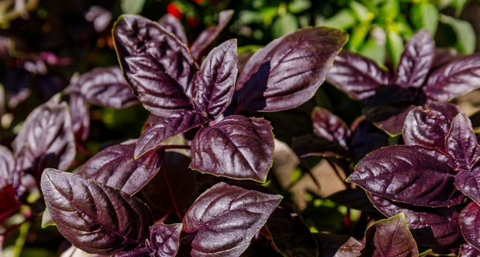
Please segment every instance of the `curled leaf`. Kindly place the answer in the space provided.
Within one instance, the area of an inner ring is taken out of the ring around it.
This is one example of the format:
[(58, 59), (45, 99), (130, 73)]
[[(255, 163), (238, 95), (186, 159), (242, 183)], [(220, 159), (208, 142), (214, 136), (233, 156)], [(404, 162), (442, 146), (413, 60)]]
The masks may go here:
[(168, 225), (164, 224), (156, 224), (150, 228), (150, 241), (147, 242), (147, 249), (150, 255), (148, 256), (161, 257), (175, 257), (177, 253), (179, 248), (180, 234), (182, 230), (182, 226), (181, 222), (180, 223)]
[(464, 208), (460, 214), (459, 218), (459, 222), (462, 234), (464, 238), (467, 242), (478, 250), (480, 250), (480, 233), (478, 229), (480, 222), (480, 206), (475, 202), (471, 202)]
[(186, 35), (182, 25), (180, 21), (174, 16), (169, 13), (168, 13), (163, 16), (162, 16), (158, 22), (158, 24), (164, 28), (167, 31), (173, 34), (183, 43), (187, 45), (188, 43)]

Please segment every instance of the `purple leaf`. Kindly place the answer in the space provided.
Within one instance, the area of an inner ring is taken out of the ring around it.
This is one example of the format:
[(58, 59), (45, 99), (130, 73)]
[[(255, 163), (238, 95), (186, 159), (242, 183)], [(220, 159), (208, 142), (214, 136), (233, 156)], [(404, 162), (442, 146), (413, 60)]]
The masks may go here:
[(0, 188), (4, 187), (8, 184), (12, 183), (12, 174), (10, 174), (14, 171), (15, 165), (15, 161), (12, 154), (10, 150), (4, 146), (0, 145)]
[(331, 113), (327, 110), (316, 106), (312, 113), (312, 120), (313, 124), (314, 132), (317, 136), (324, 138), (332, 142), (336, 142), (343, 147), (347, 149), (347, 139), (350, 135), (350, 130), (346, 124), (339, 118)]
[(477, 257), (480, 255), (480, 251), (478, 250), (470, 244), (466, 243), (467, 244), (462, 244), (459, 251), (458, 256), (459, 257)]
[(352, 209), (360, 210), (365, 211), (375, 211), (375, 209), (370, 201), (367, 196), (365, 191), (358, 187), (354, 189), (347, 189), (333, 194), (326, 197), (329, 200), (340, 204)]
[(103, 7), (95, 5), (94, 5), (89, 8), (89, 9), (85, 14), (84, 16), (87, 21), (92, 22), (95, 30), (99, 33), (103, 32), (108, 26), (110, 23), (112, 19), (112, 13)]
[(351, 154), (357, 158), (363, 158), (367, 154), (381, 147), (388, 145), (388, 136), (376, 127), (373, 124), (373, 123), (367, 120), (363, 117), (358, 118), (351, 126), (352, 131), (349, 143), (349, 147)]
[(270, 215), (281, 201), (282, 196), (269, 194), (228, 185), (222, 182), (217, 184), (200, 195), (187, 212), (183, 220), (184, 228), (183, 230), (188, 233), (196, 232), (196, 235), (191, 244), (192, 248), (191, 254), (193, 257), (204, 256), (238, 256), (246, 250), (253, 237), (262, 227)]
[(22, 150), (25, 157), (23, 167), (25, 170), (29, 170), (38, 180), (43, 169), (48, 167), (67, 170), (74, 159), (76, 154), (75, 142), (69, 110), (65, 102), (60, 103), (59, 94), (44, 104), (39, 106), (32, 111), (26, 119), (22, 127), (13, 144), (14, 153), (19, 154)]
[(150, 228), (150, 241), (147, 242), (147, 248), (150, 256), (157, 257), (175, 257), (178, 251), (180, 238), (180, 234), (182, 230), (182, 226), (183, 225), (180, 223), (168, 225), (164, 224), (156, 224)]
[(458, 216), (459, 214), (456, 207), (446, 208), (434, 208), (413, 206), (396, 202), (368, 193), (367, 194), (370, 200), (379, 211), (388, 217), (391, 217), (399, 213), (403, 212), (405, 215), (406, 222), (409, 228), (419, 245), (427, 246), (435, 249), (440, 248), (443, 246), (450, 246), (456, 243), (462, 238), (458, 221)]
[(106, 185), (120, 190), (132, 196), (141, 189), (153, 178), (160, 168), (164, 159), (164, 149), (145, 155), (141, 158), (137, 159), (133, 158), (136, 140), (131, 140), (107, 148), (96, 154), (83, 165), (76, 169), (75, 173), (80, 176), (87, 179), (92, 179)]
[(116, 23), (113, 32), (117, 54), (121, 63), (122, 70), (133, 91), (145, 108), (155, 115), (162, 116), (184, 110), (192, 110), (191, 101), (193, 94), (193, 84), (194, 76), (198, 69), (197, 65), (186, 47), (181, 41), (158, 24), (140, 16), (130, 15), (124, 15)]
[(348, 151), (337, 142), (333, 142), (323, 138), (316, 136), (318, 135), (308, 134), (302, 136), (293, 138), (292, 148), (297, 155), (301, 158), (310, 156), (335, 157), (339, 158), (348, 156)]
[(84, 179), (75, 175), (51, 169), (46, 169), (42, 176), (41, 186), (47, 207), (53, 220), (64, 237), (77, 247), (87, 252), (106, 255), (132, 249), (138, 246), (143, 245), (149, 234), (149, 226), (153, 224), (153, 219), (147, 206), (139, 200), (123, 192), (95, 181)]
[(74, 133), (75, 137), (78, 141), (84, 141), (88, 138), (90, 126), (90, 119), (89, 108), (87, 103), (84, 98), (76, 94), (69, 94), (69, 100), (70, 114), (72, 121), (72, 129)]
[(3, 225), (4, 221), (8, 218), (9, 218), (11, 214), (20, 208), (21, 204), (17, 200), (15, 196), (15, 191), (14, 187), (10, 184), (3, 186), (0, 189), (0, 225)]
[(400, 213), (386, 220), (380, 220), (368, 228), (365, 234), (365, 246), (362, 250), (361, 256), (377, 256), (400, 257), (415, 257), (419, 256), (418, 249), (414, 239), (407, 226), (404, 213)]
[(435, 50), (435, 54), (434, 59), (432, 65), (432, 69), (438, 68), (446, 63), (447, 63), (453, 59), (458, 56), (458, 52), (453, 48), (445, 48), (437, 47)]
[(206, 118), (195, 112), (189, 111), (191, 112), (187, 112), (177, 113), (172, 115), (153, 124), (144, 131), (138, 140), (137, 145), (135, 151), (135, 158), (138, 158), (149, 152), (159, 148), (163, 142), (167, 139), (176, 135), (194, 128), (200, 126), (208, 121)]
[(405, 88), (411, 87), (416, 88), (421, 88), (433, 63), (435, 46), (433, 40), (427, 30), (420, 30), (409, 40), (405, 46), (405, 49), (400, 59), (395, 79), (395, 84), (399, 85)]
[(161, 18), (158, 22), (158, 24), (164, 28), (167, 31), (171, 33), (177, 37), (180, 41), (186, 45), (188, 44), (188, 41), (185, 32), (181, 23), (176, 17), (168, 13), (161, 17)]
[(424, 88), (424, 93), (430, 101), (440, 101), (444, 102), (456, 97), (467, 93), (479, 87), (480, 87), (480, 54), (474, 54), (454, 59), (433, 72), (429, 77)]
[(464, 169), (469, 170), (473, 167), (480, 157), (480, 152), (475, 133), (474, 133), (469, 119), (468, 122), (462, 114), (458, 114), (452, 122), (450, 130), (445, 139), (446, 149), (447, 153), (454, 159), (460, 169)]
[(204, 52), (207, 48), (209, 46), (216, 40), (220, 33), (231, 19), (233, 15), (234, 11), (232, 10), (226, 10), (219, 13), (219, 21), (218, 25), (207, 29), (202, 32), (196, 39), (192, 44), (190, 51), (195, 60), (200, 60)]
[(477, 229), (480, 225), (480, 206), (475, 202), (470, 202), (461, 212), (459, 218), (459, 222), (462, 234), (465, 240), (474, 247), (478, 250), (480, 250), (480, 231)]
[(286, 204), (282, 204), (276, 208), (268, 219), (266, 225), (272, 237), (272, 239), (277, 249), (286, 256), (292, 256), (317, 257), (319, 253), (319, 249), (315, 239), (312, 235), (308, 227), (304, 223), (298, 214), (294, 211), (292, 207)]
[(65, 93), (69, 94), (74, 93), (78, 94), (83, 97), (89, 102), (98, 105), (116, 109), (120, 109), (132, 106), (139, 103), (129, 86), (126, 80), (125, 80), (119, 67), (108, 67), (106, 68), (97, 68), (92, 70), (77, 77), (72, 78), (69, 87), (65, 89)]
[[(445, 139), (449, 132), (451, 124), (456, 116), (460, 113), (460, 114), (464, 115), (462, 110), (455, 105), (447, 103), (430, 103), (432, 104), (427, 104), (423, 107), (418, 107), (410, 112), (407, 116), (404, 124), (403, 137), (405, 144), (410, 145), (416, 145), (435, 149), (441, 152), (446, 153)], [(464, 117), (468, 120), (465, 114)]]
[(414, 109), (416, 105), (408, 104), (404, 105), (396, 103), (384, 105), (374, 106), (369, 106), (364, 108), (363, 112), (367, 119), (375, 123), (375, 125), (392, 137), (401, 134), (403, 129), (406, 118), (410, 111)]
[(453, 186), (454, 178), (451, 167), (424, 151), (421, 147), (413, 146), (390, 146), (375, 151), (369, 154), (358, 163), (354, 172), (347, 180), (356, 184), (373, 194), (390, 199), (420, 206), (437, 207), (446, 207), (455, 205), (460, 203), (464, 196)]
[(375, 95), (376, 89), (383, 85), (387, 85), (391, 83), (391, 77), (389, 71), (379, 67), (375, 62), (360, 55), (343, 50), (336, 58), (333, 66), (327, 75), (327, 81), (340, 89), (356, 100), (363, 100)]
[(196, 86), (195, 91), (194, 106), (196, 110), (204, 116), (214, 119), (225, 111), (232, 99), (235, 87), (235, 82), (237, 75), (237, 51), (236, 40), (229, 40), (211, 51), (202, 64), (196, 78), (195, 84)]
[(201, 172), (237, 179), (249, 179), (257, 181), (266, 181), (267, 173), (272, 164), (274, 146), (272, 128), (269, 122), (261, 118), (248, 118), (244, 116), (236, 115), (232, 115), (227, 117), (212, 127), (205, 127), (198, 131), (191, 144), (192, 161), (190, 167)]
[(335, 29), (323, 27), (305, 28), (284, 36), (273, 41), (263, 48), (259, 50), (249, 59), (237, 81), (237, 101), (239, 110), (263, 111), (280, 111), (294, 108), (302, 104), (312, 97), (325, 79), (326, 75), (332, 64), (334, 59), (348, 39), (346, 32)]
[(195, 193), (196, 187), (195, 173), (187, 167), (190, 162), (190, 158), (175, 152), (166, 152), (163, 165), (155, 177), (142, 189), (142, 193), (150, 205), (154, 207), (174, 212), (177, 214), (181, 214), (186, 208)]
[(354, 238), (350, 236), (346, 235), (323, 234), (317, 233), (319, 234), (314, 234), (317, 239), (319, 245), (320, 251), (320, 256), (325, 257), (356, 257), (361, 255), (362, 244)]
[(455, 179), (455, 184), (458, 190), (459, 190), (466, 196), (478, 203), (480, 202), (480, 190), (479, 186), (480, 180), (480, 167), (475, 167), (472, 171), (463, 169), (460, 172), (456, 174)]

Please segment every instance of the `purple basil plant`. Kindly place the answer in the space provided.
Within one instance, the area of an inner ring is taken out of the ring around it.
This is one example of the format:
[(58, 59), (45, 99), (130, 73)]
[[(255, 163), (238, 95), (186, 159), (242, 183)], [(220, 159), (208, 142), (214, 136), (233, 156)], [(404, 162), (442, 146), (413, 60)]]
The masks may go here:
[(366, 190), (373, 205), (386, 216), (391, 217), (399, 213), (404, 213), (407, 224), (418, 244), (430, 248), (439, 253), (457, 253), (463, 256), (477, 256), (480, 252), (480, 233), (478, 232), (480, 208), (479, 203), (480, 197), (478, 161), (480, 157), (480, 148), (468, 117), (455, 105), (447, 103), (430, 103), (414, 109), (406, 116), (403, 132), (403, 138), (406, 145), (399, 145), (384, 147), (369, 154), (359, 162), (354, 172), (347, 180)]
[(373, 61), (357, 54), (346, 51), (342, 51), (336, 59), (333, 67), (327, 77), (327, 81), (345, 92), (353, 99), (363, 101), (369, 104), (363, 111), (366, 117), (388, 133), (392, 135), (400, 134), (407, 114), (416, 106), (431, 102), (445, 102), (480, 87), (480, 55), (476, 54), (455, 58), (446, 51), (436, 51), (434, 41), (426, 30), (419, 30), (407, 43), (396, 70), (393, 74)]
[[(263, 118), (244, 116), (258, 112), (274, 112), (295, 108), (310, 99), (324, 81), (327, 73), (348, 37), (346, 33), (335, 29), (319, 27), (302, 29), (275, 40), (251, 56), (243, 67), (239, 67), (236, 39), (229, 40), (212, 49), (202, 61), (203, 53), (215, 39), (231, 17), (231, 12), (221, 12), (219, 26), (208, 29), (187, 49), (185, 35), (178, 21), (168, 15), (157, 23), (136, 15), (124, 15), (114, 24), (113, 35), (120, 68), (101, 68), (73, 78), (65, 93), (69, 95), (72, 107), (84, 109), (82, 101), (118, 108), (126, 107), (139, 102), (155, 117), (139, 138), (106, 148), (91, 158), (71, 174), (60, 170), (66, 170), (68, 166), (51, 166), (39, 174), (46, 205), (44, 224), (54, 223), (65, 238), (77, 248), (93, 254), (123, 256), (234, 256), (253, 254), (248, 245), (267, 246), (272, 252), (271, 239), (276, 243), (274, 253), (295, 251), (304, 256), (318, 256), (318, 243), (291, 207), (281, 202), (282, 196), (255, 183), (237, 182), (233, 180), (265, 181), (273, 160), (274, 137), (270, 123)], [(194, 171), (223, 178), (220, 182), (210, 185), (191, 203), (197, 184)], [(72, 112), (71, 119), (76, 128), (77, 140), (85, 139), (86, 121), (82, 121), (82, 116)], [(170, 213), (175, 213), (175, 222), (165, 223)], [(296, 229), (298, 235), (287, 234), (286, 228)], [(129, 86), (136, 99), (124, 88)], [(193, 138), (184, 136), (186, 132), (193, 133)], [(73, 140), (73, 130), (70, 126), (69, 135)], [(119, 75), (121, 71), (127, 83)]]

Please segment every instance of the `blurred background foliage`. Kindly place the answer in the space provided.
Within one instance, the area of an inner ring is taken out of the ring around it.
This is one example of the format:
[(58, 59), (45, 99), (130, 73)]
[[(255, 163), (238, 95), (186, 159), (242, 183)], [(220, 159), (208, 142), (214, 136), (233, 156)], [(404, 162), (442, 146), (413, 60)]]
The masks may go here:
[[(274, 39), (301, 28), (312, 26), (329, 26), (342, 29), (350, 33), (350, 40), (346, 46), (348, 50), (362, 54), (389, 68), (394, 67), (403, 51), (404, 44), (418, 29), (425, 28), (435, 39), (437, 47), (445, 47), (463, 54), (469, 54), (480, 50), (480, 0), (215, 0), (0, 0), (0, 145), (10, 146), (24, 119), (34, 108), (65, 88), (75, 72), (83, 73), (97, 67), (118, 65), (111, 35), (112, 24), (123, 14), (139, 14), (155, 21), (167, 13), (177, 17), (184, 25), (188, 41), (192, 42), (205, 28), (216, 25), (219, 11), (230, 9), (235, 11), (233, 18), (218, 38), (217, 43), (230, 38), (238, 38), (239, 53), (249, 53), (265, 45)], [(139, 136), (149, 113), (139, 105), (119, 111), (90, 105), (91, 128), (90, 134), (77, 158), (78, 166), (94, 153), (110, 144)], [(276, 138), (290, 145), (292, 137), (312, 132), (311, 126), (293, 126), (292, 124), (311, 124), (310, 115), (313, 106), (321, 106), (333, 112), (349, 124), (362, 114), (360, 105), (326, 83), (318, 92), (312, 100), (294, 110), (265, 115), (275, 128)], [(353, 226), (347, 223), (341, 215), (355, 215), (343, 206), (325, 199), (326, 192), (320, 195), (309, 188), (307, 195), (303, 197), (303, 214), (312, 231), (348, 232)], [(51, 227), (45, 230), (40, 228), (40, 224), (32, 224), (30, 228), (22, 228), (4, 243), (12, 249), (3, 253), (7, 256), (30, 256), (56, 256), (56, 245), (64, 239)], [(290, 185), (302, 180), (301, 176), (309, 172), (320, 160), (313, 160), (311, 166), (306, 159), (289, 176)], [(276, 180), (268, 182), (270, 187), (282, 190)], [(364, 231), (360, 230), (355, 232), (361, 237)], [(288, 199), (290, 192), (282, 192)], [(24, 244), (29, 245), (21, 251)]]

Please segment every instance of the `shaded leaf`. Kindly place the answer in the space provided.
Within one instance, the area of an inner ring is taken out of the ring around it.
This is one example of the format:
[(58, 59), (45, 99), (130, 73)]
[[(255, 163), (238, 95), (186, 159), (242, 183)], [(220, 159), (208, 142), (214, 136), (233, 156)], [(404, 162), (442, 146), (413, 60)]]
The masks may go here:
[(236, 40), (234, 39), (225, 42), (211, 51), (202, 64), (196, 78), (195, 83), (196, 86), (195, 91), (194, 106), (196, 110), (204, 116), (214, 119), (226, 110), (232, 99), (235, 87), (235, 82), (237, 75), (237, 49)]
[(163, 224), (156, 224), (150, 228), (150, 241), (147, 241), (147, 248), (150, 256), (157, 257), (175, 257), (178, 251), (180, 238), (180, 234), (182, 230), (182, 223), (178, 223), (169, 225)]
[(445, 15), (441, 14), (439, 20), (443, 23), (449, 25), (453, 30), (455, 34), (456, 38), (455, 47), (463, 54), (471, 54), (474, 52), (476, 44), (475, 30), (469, 22), (465, 20), (456, 19), (452, 17)]
[(191, 111), (187, 112), (183, 112), (174, 114), (166, 118), (156, 122), (152, 124), (142, 133), (137, 142), (137, 145), (135, 149), (135, 158), (139, 158), (145, 154), (159, 148), (163, 142), (167, 139), (176, 135), (194, 128), (200, 126), (208, 121), (206, 118), (195, 112)]
[(480, 249), (480, 232), (478, 228), (480, 224), (480, 206), (475, 202), (470, 202), (461, 212), (459, 218), (459, 222), (462, 234), (465, 240), (474, 247), (478, 250)]
[(205, 127), (198, 131), (191, 144), (192, 161), (190, 167), (201, 172), (238, 179), (250, 179), (258, 181), (265, 181), (268, 171), (271, 166), (273, 159), (273, 136), (271, 124), (262, 118), (249, 118), (238, 115), (232, 115), (227, 117), (212, 127)]
[(408, 226), (418, 244), (436, 249), (442, 248), (444, 246), (449, 247), (456, 244), (462, 237), (458, 221), (459, 212), (456, 207), (446, 208), (441, 208), (419, 207), (392, 201), (369, 193), (367, 193), (370, 200), (379, 211), (388, 217), (391, 217), (403, 212)]
[(219, 21), (218, 25), (207, 29), (202, 32), (195, 40), (192, 44), (190, 51), (195, 60), (200, 60), (205, 50), (216, 40), (220, 33), (225, 27), (232, 17), (235, 11), (231, 10), (226, 10), (219, 13)]
[(464, 196), (453, 186), (454, 178), (451, 167), (444, 163), (438, 161), (438, 159), (423, 151), (421, 147), (413, 146), (390, 146), (375, 151), (369, 154), (358, 163), (354, 172), (347, 180), (356, 184), (373, 194), (390, 199), (420, 206), (435, 207), (446, 207), (455, 205), (460, 203)]
[(308, 134), (302, 136), (293, 138), (292, 148), (297, 155), (302, 158), (310, 156), (321, 156), (326, 157), (330, 156), (341, 157), (348, 157), (348, 151), (343, 147), (339, 144), (317, 136), (318, 135)]
[(361, 117), (352, 124), (352, 131), (350, 139), (348, 143), (349, 148), (351, 154), (357, 158), (363, 158), (367, 154), (381, 147), (388, 145), (388, 136), (375, 126), (369, 121)]
[(375, 209), (370, 201), (367, 196), (365, 191), (359, 187), (354, 189), (347, 189), (333, 194), (326, 197), (328, 199), (332, 201), (353, 209), (365, 211), (375, 211)]
[(320, 257), (353, 257), (360, 256), (362, 247), (362, 243), (358, 241), (352, 237), (347, 235), (342, 235), (326, 234), (318, 233), (313, 235), (316, 237), (320, 250)]
[(357, 54), (343, 50), (335, 59), (333, 66), (327, 75), (327, 81), (338, 88), (343, 91), (356, 100), (363, 100), (374, 95), (377, 88), (383, 85), (387, 85), (391, 83), (391, 78), (388, 71), (379, 67), (374, 61)]
[(22, 167), (33, 174), (39, 181), (40, 175), (46, 167), (67, 170), (74, 159), (76, 154), (75, 142), (69, 110), (65, 102), (59, 102), (59, 94), (44, 104), (39, 106), (32, 111), (26, 119), (21, 129), (13, 143), (14, 154), (20, 154), (21, 151), (24, 156)]
[(155, 115), (162, 116), (183, 110), (192, 110), (190, 100), (193, 94), (193, 82), (194, 76), (198, 69), (197, 65), (186, 47), (181, 41), (158, 24), (140, 16), (130, 15), (124, 15), (115, 23), (113, 33), (117, 55), (121, 63), (122, 70), (133, 91), (145, 108)]
[(304, 223), (298, 214), (294, 212), (293, 208), (286, 204), (282, 204), (275, 209), (268, 219), (266, 225), (271, 235), (276, 248), (282, 252), (284, 256), (306, 256), (317, 257), (319, 253), (318, 245), (315, 239), (312, 235), (308, 227)]
[(347, 148), (347, 139), (350, 135), (350, 131), (347, 125), (339, 118), (331, 113), (327, 110), (316, 106), (312, 113), (312, 120), (313, 124), (314, 132), (317, 136), (324, 138), (332, 142), (336, 142), (342, 146), (342, 147)]
[(181, 23), (179, 19), (178, 19), (174, 16), (168, 13), (164, 15), (163, 15), (159, 21), (158, 20), (158, 24), (164, 28), (167, 31), (175, 35), (180, 41), (186, 45), (188, 44), (187, 38), (185, 32)]
[(312, 97), (323, 82), (334, 59), (348, 39), (346, 32), (335, 29), (322, 27), (302, 29), (275, 40), (256, 52), (248, 61), (238, 79), (237, 84), (237, 95), (238, 109), (257, 111), (277, 111), (290, 109), (300, 105)]
[(7, 147), (0, 145), (0, 188), (5, 186), (13, 182), (12, 179), (12, 174), (10, 174), (14, 171), (15, 165), (15, 161), (11, 152)]
[(429, 33), (425, 30), (420, 30), (409, 40), (405, 46), (405, 49), (401, 56), (395, 79), (395, 84), (399, 85), (405, 88), (411, 87), (418, 88), (422, 87), (425, 80), (432, 65), (434, 54), (435, 45)]
[(455, 105), (447, 103), (430, 103), (432, 104), (427, 104), (423, 107), (417, 107), (408, 114), (405, 121), (403, 133), (403, 138), (406, 145), (417, 145), (425, 147), (432, 148), (444, 153), (446, 152), (445, 138), (447, 137), (452, 123), (454, 119), (459, 113), (464, 115), (463, 111)]
[(434, 59), (432, 64), (432, 68), (437, 68), (447, 63), (453, 59), (458, 56), (458, 52), (453, 48), (449, 48), (445, 47), (446, 48), (438, 47), (435, 50), (435, 54)]
[(398, 257), (396, 256), (414, 257), (419, 256), (418, 249), (414, 239), (407, 226), (404, 213), (400, 213), (388, 219), (378, 221), (368, 228), (365, 235), (365, 246), (362, 250), (362, 256), (381, 256)]
[(469, 119), (468, 122), (462, 114), (458, 114), (453, 120), (451, 125), (450, 130), (445, 139), (446, 149), (447, 153), (454, 159), (460, 169), (470, 170), (480, 158), (480, 151), (475, 134), (472, 129), (472, 126)]
[(68, 88), (66, 88), (64, 92), (68, 94), (75, 93), (85, 98), (88, 102), (102, 106), (116, 109), (120, 109), (132, 106), (138, 104), (138, 100), (132, 92), (119, 67), (113, 66), (114, 67), (97, 68), (72, 79)]
[(432, 101), (441, 101), (443, 102), (467, 93), (480, 87), (480, 54), (474, 54), (454, 59), (451, 61), (434, 71), (429, 77), (424, 87), (424, 92), (428, 99)]
[(480, 178), (480, 167), (475, 167), (472, 171), (463, 169), (455, 176), (455, 184), (458, 190), (460, 190), (463, 194), (471, 199), (476, 202), (480, 202), (480, 190), (479, 186)]
[(11, 214), (20, 208), (21, 204), (17, 200), (15, 196), (15, 191), (14, 187), (10, 184), (3, 186), (0, 189), (0, 225), (3, 225), (4, 221), (8, 218), (9, 218)]
[(375, 123), (376, 127), (377, 126), (391, 136), (395, 136), (401, 134), (403, 129), (406, 118), (412, 109), (413, 110), (416, 106), (411, 104), (406, 103), (404, 104), (393, 103), (389, 104), (374, 106), (369, 106), (363, 109), (363, 112), (367, 119)]
[(131, 249), (144, 244), (144, 240), (148, 238), (149, 232), (149, 226), (153, 224), (152, 216), (147, 206), (139, 200), (121, 191), (92, 180), (88, 180), (72, 174), (62, 172), (52, 169), (46, 169), (42, 176), (41, 186), (47, 207), (60, 232), (67, 239), (75, 246), (87, 252), (107, 255), (122, 251)]
[(112, 19), (112, 13), (104, 7), (96, 5), (92, 5), (85, 14), (84, 17), (87, 21), (93, 23), (93, 26), (96, 32), (100, 33), (104, 31), (109, 26)]
[(160, 168), (164, 160), (164, 149), (145, 155), (141, 158), (137, 159), (133, 158), (136, 140), (131, 140), (107, 148), (96, 154), (83, 165), (76, 169), (75, 173), (80, 176), (87, 179), (91, 179), (122, 191), (130, 195), (134, 194), (141, 189), (153, 178)]
[(195, 173), (187, 167), (190, 162), (189, 158), (181, 154), (174, 152), (166, 152), (163, 164), (160, 170), (154, 178), (142, 189), (142, 193), (150, 204), (155, 207), (178, 213), (182, 213), (190, 202), (196, 190), (195, 177)]
[(84, 98), (76, 94), (69, 94), (69, 102), (70, 112), (72, 123), (72, 129), (74, 133), (75, 137), (78, 141), (84, 141), (88, 138), (90, 127), (90, 119), (89, 108), (87, 103)]
[(183, 230), (188, 233), (197, 232), (191, 244), (192, 248), (191, 254), (193, 257), (202, 256), (238, 256), (246, 250), (253, 237), (261, 228), (267, 219), (281, 200), (283, 196), (264, 193), (235, 186), (231, 186), (222, 182), (217, 184), (200, 195), (189, 209), (184, 217), (183, 222), (184, 226)]

